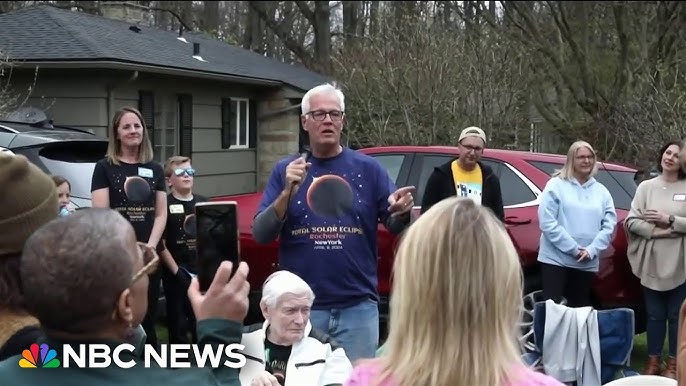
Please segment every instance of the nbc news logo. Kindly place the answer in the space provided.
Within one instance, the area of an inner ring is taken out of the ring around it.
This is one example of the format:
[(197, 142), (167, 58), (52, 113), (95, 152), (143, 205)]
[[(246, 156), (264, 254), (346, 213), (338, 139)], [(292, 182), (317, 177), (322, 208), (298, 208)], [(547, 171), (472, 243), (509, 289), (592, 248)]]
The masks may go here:
[(31, 345), (29, 349), (25, 349), (22, 353), (22, 357), (19, 361), (19, 366), (22, 368), (58, 368), (61, 364), (54, 349), (50, 349), (47, 344), (43, 344), (39, 345), (35, 343)]

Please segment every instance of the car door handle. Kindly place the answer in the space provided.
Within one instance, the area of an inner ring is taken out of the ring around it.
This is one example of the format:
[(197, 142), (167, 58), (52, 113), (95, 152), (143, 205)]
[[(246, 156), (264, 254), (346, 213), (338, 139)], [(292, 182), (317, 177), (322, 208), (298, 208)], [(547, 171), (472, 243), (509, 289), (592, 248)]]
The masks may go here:
[(532, 220), (530, 219), (521, 219), (515, 216), (509, 216), (505, 218), (505, 224), (510, 225), (519, 225), (528, 224), (532, 222)]

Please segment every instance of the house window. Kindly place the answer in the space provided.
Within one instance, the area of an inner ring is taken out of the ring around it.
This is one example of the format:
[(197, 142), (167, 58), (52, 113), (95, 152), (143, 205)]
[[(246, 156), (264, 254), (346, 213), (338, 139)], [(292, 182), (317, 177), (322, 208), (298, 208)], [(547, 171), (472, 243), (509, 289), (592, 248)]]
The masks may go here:
[(251, 128), (253, 124), (252, 120), (254, 116), (251, 108), (251, 104), (248, 99), (228, 98), (222, 99), (222, 121), (221, 140), (223, 149), (234, 148), (249, 148), (251, 140)]

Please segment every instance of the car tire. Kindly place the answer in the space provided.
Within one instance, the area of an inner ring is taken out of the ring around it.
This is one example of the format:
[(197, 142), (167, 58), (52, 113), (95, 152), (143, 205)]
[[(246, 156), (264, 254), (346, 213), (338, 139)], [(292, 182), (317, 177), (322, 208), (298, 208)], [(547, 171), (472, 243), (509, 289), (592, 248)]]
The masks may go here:
[(542, 287), (539, 273), (534, 271), (534, 272), (525, 273), (523, 289), (523, 309), (520, 324), (521, 335), (520, 338), (520, 344), (526, 352), (536, 351), (533, 327), (533, 313), (535, 303), (542, 300)]

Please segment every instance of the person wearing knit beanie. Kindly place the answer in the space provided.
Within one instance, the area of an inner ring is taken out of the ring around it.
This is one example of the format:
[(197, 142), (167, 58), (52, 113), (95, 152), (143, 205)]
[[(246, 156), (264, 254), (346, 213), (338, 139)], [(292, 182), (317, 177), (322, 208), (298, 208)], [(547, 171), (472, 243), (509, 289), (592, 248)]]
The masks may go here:
[(56, 203), (56, 189), (51, 177), (45, 173), (23, 155), (0, 155), (0, 216), (0, 256), (20, 253), (27, 238), (39, 227), (58, 216), (58, 207)]
[(21, 284), (19, 279), (20, 259), (25, 242), (34, 232), (45, 224), (58, 217), (58, 207), (56, 203), (56, 188), (51, 178), (23, 155), (0, 153), (0, 216), (0, 360), (20, 353), (41, 335), (37, 319), (25, 312)]

